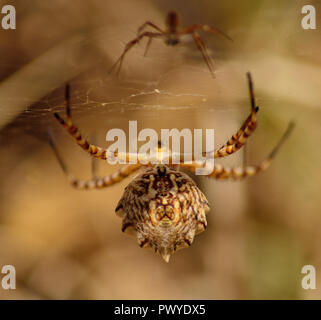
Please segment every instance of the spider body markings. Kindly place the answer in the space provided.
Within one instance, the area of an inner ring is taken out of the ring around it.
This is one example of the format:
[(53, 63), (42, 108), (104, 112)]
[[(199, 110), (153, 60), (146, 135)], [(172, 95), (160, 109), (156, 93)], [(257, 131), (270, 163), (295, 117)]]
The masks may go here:
[(146, 248), (152, 248), (155, 252), (160, 254), (167, 263), (171, 255), (176, 251), (191, 245), (195, 235), (205, 230), (207, 223), (206, 218), (206, 214), (209, 210), (209, 206), (206, 198), (194, 182), (189, 176), (170, 167), (165, 165), (158, 165), (156, 166), (147, 168), (144, 172), (133, 179), (125, 189), (123, 195), (116, 208), (116, 214), (123, 219), (122, 227), (122, 231), (136, 236), (139, 246)]
[[(69, 179), (72, 186), (79, 190), (101, 189), (115, 184), (141, 169), (144, 169), (125, 189), (115, 211), (123, 219), (122, 226), (122, 231), (136, 236), (139, 246), (145, 248), (153, 248), (167, 263), (171, 255), (177, 250), (191, 245), (196, 235), (206, 229), (206, 214), (209, 210), (209, 206), (205, 196), (190, 177), (179, 170), (179, 166), (193, 173), (199, 168), (205, 167), (205, 162), (195, 161), (188, 163), (183, 162), (182, 154), (180, 166), (172, 164), (164, 165), (161, 158), (160, 163), (155, 165), (151, 163), (150, 159), (144, 164), (139, 163), (123, 165), (121, 169), (106, 177), (95, 177), (86, 181), (74, 178), (68, 171), (59, 153), (51, 135), (49, 133), (49, 141), (61, 167)], [(253, 86), (250, 74), (247, 73), (251, 106), (251, 112), (239, 130), (221, 147), (206, 155), (221, 158), (237, 152), (246, 142), (256, 128), (256, 114), (259, 110), (255, 103)], [(288, 138), (295, 124), (290, 123), (286, 131), (266, 159), (256, 166), (242, 166), (234, 168), (226, 167), (220, 164), (215, 164), (213, 172), (207, 177), (219, 180), (240, 180), (258, 173), (267, 169), (283, 143)], [(128, 154), (121, 154), (117, 152), (112, 152), (92, 144), (82, 136), (79, 130), (73, 123), (71, 116), (69, 90), (69, 85), (66, 85), (66, 113), (68, 119), (64, 120), (58, 113), (54, 114), (59, 123), (66, 129), (80, 147), (93, 157), (100, 159), (113, 159), (117, 157), (128, 160)]]
[[(171, 46), (175, 46), (180, 43), (181, 36), (189, 34), (192, 35), (194, 41), (197, 47), (200, 51), (207, 66), (213, 77), (214, 77), (214, 71), (213, 64), (209, 55), (205, 44), (197, 32), (199, 30), (212, 33), (217, 34), (231, 41), (233, 40), (226, 34), (220, 30), (211, 26), (203, 24), (197, 24), (181, 29), (179, 27), (179, 17), (177, 13), (173, 11), (168, 13), (166, 20), (166, 28), (164, 30), (151, 21), (147, 21), (138, 28), (137, 37), (130, 41), (126, 44), (124, 50), (119, 59), (115, 62), (110, 71), (111, 73), (118, 65), (117, 74), (119, 74), (125, 56), (130, 49), (141, 41), (145, 36), (148, 40), (145, 51), (144, 56), (146, 56), (153, 39), (163, 37), (166, 44)], [(147, 26), (154, 30), (154, 32), (144, 31)]]

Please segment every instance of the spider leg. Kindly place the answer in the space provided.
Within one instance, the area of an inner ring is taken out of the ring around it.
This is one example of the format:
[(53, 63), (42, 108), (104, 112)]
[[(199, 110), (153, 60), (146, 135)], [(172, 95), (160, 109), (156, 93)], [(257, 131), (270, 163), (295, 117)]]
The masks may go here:
[(105, 188), (115, 184), (121, 181), (127, 177), (141, 168), (141, 165), (137, 164), (132, 164), (128, 165), (125, 165), (121, 168), (113, 173), (107, 176), (102, 177), (98, 177), (87, 180), (82, 180), (71, 177), (69, 179), (70, 182), (73, 187), (80, 190), (99, 189)]
[[(259, 110), (259, 107), (256, 105), (255, 100), (254, 90), (252, 78), (250, 72), (247, 72), (246, 76), (247, 76), (249, 90), (251, 109), (251, 113), (244, 123), (243, 124), (239, 131), (234, 135), (231, 138), (227, 143), (227, 145), (234, 145), (243, 134), (244, 132), (248, 130), (248, 137), (255, 130), (256, 124), (256, 114)], [(251, 129), (252, 126), (252, 131)]]
[(57, 120), (68, 132), (74, 139), (79, 146), (93, 157), (98, 159), (114, 161), (116, 157), (126, 162), (130, 162), (130, 153), (120, 153), (116, 151), (111, 151), (100, 147), (90, 143), (87, 139), (83, 138), (83, 137), (77, 126), (74, 125), (72, 119), (71, 115), (70, 102), (70, 87), (67, 83), (65, 93), (65, 98), (66, 112), (67, 118), (65, 121), (58, 113), (54, 113), (54, 115)]
[[(213, 172), (207, 176), (219, 180), (240, 180), (247, 177), (256, 175), (262, 171), (266, 170), (271, 164), (273, 159), (274, 158), (284, 142), (290, 135), (294, 127), (294, 123), (291, 122), (288, 127), (286, 131), (281, 138), (277, 144), (266, 159), (262, 161), (259, 165), (255, 166), (244, 166), (231, 168), (229, 167), (225, 167), (220, 164), (215, 164)], [(180, 167), (184, 167), (195, 174), (196, 168), (200, 168), (205, 166), (205, 163), (193, 162), (194, 163), (186, 164), (182, 163)]]
[(161, 33), (164, 33), (164, 30), (163, 30), (155, 24), (154, 23), (150, 21), (147, 21), (139, 27), (137, 31), (138, 35), (141, 34), (144, 29), (148, 26), (149, 26)]
[(125, 165), (120, 169), (116, 171), (112, 174), (107, 176), (101, 177), (94, 177), (88, 180), (82, 180), (74, 178), (68, 171), (66, 166), (59, 153), (53, 138), (52, 132), (49, 130), (47, 130), (47, 134), (50, 145), (52, 148), (60, 166), (68, 178), (69, 182), (74, 188), (82, 190), (97, 189), (101, 189), (115, 184), (121, 181), (133, 173), (141, 168), (141, 164), (133, 164)]
[(213, 70), (214, 69), (213, 66), (212, 61), (208, 54), (207, 49), (205, 44), (199, 35), (195, 32), (193, 32), (192, 35), (195, 42), (198, 48), (202, 54), (203, 58), (207, 65), (213, 77), (215, 78), (215, 76)]
[(240, 149), (246, 142), (249, 137), (255, 130), (257, 125), (256, 114), (260, 108), (255, 104), (255, 98), (254, 94), (252, 78), (250, 73), (247, 73), (251, 106), (251, 112), (237, 133), (232, 136), (226, 143), (226, 144), (214, 151), (214, 158), (219, 158), (227, 156), (234, 153)]
[(151, 36), (148, 40), (148, 42), (145, 49), (144, 56), (145, 58), (147, 55), (148, 51), (153, 39)]
[(117, 66), (117, 75), (118, 75), (120, 71), (122, 66), (123, 60), (127, 52), (134, 46), (139, 43), (140, 40), (144, 37), (153, 38), (158, 36), (162, 36), (164, 34), (160, 33), (144, 32), (140, 34), (136, 37), (136, 38), (127, 43), (123, 51), (123, 52), (119, 58), (114, 64), (111, 68), (109, 72), (110, 74)]
[(68, 132), (76, 141), (78, 145), (93, 156), (100, 159), (107, 159), (106, 150), (100, 147), (94, 145), (87, 141), (87, 139), (83, 138), (82, 135), (77, 127), (73, 125), (72, 118), (71, 119), (70, 98), (70, 88), (69, 84), (67, 84), (65, 90), (65, 96), (66, 114), (67, 118), (66, 121), (57, 113), (55, 111), (54, 115), (55, 117), (58, 121)]
[(230, 37), (225, 33), (219, 29), (217, 28), (212, 27), (208, 25), (199, 24), (197, 25), (193, 25), (184, 29), (179, 33), (182, 34), (191, 34), (198, 30), (202, 30), (206, 32), (211, 32), (211, 33), (219, 35), (233, 42), (233, 39)]

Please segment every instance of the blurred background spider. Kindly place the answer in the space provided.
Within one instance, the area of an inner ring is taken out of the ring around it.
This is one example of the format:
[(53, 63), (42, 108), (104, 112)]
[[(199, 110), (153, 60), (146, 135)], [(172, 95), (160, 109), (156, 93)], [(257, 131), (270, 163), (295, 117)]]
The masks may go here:
[[(195, 24), (186, 28), (179, 30), (179, 17), (177, 13), (173, 11), (168, 13), (166, 20), (166, 29), (163, 29), (151, 21), (147, 21), (141, 25), (138, 29), (138, 34), (136, 38), (127, 43), (123, 52), (120, 57), (111, 68), (110, 73), (118, 64), (117, 74), (119, 74), (124, 58), (127, 52), (134, 46), (140, 42), (145, 36), (148, 40), (145, 51), (144, 56), (146, 56), (153, 39), (162, 37), (165, 38), (165, 42), (167, 45), (174, 46), (180, 43), (180, 37), (184, 35), (191, 34), (196, 45), (202, 54), (204, 60), (207, 66), (213, 77), (214, 77), (214, 70), (213, 65), (208, 53), (207, 48), (205, 44), (197, 32), (199, 30), (209, 32), (220, 35), (231, 41), (233, 40), (225, 33), (218, 29), (205, 24)], [(158, 32), (144, 31), (146, 27), (150, 27)]]
[[(123, 219), (122, 231), (135, 235), (140, 247), (153, 248), (155, 252), (160, 254), (167, 263), (171, 255), (177, 250), (191, 245), (195, 235), (205, 230), (207, 225), (206, 214), (210, 209), (206, 198), (191, 178), (179, 170), (178, 166), (173, 164), (166, 165), (162, 164), (162, 157), (157, 165), (152, 164), (149, 158), (148, 164), (127, 164), (117, 171), (110, 175), (85, 181), (76, 179), (70, 175), (50, 135), (49, 136), (51, 145), (63, 170), (68, 176), (72, 186), (83, 190), (104, 188), (115, 184), (144, 167), (144, 171), (134, 179), (125, 189), (123, 195), (116, 208), (116, 213)], [(232, 154), (239, 150), (246, 142), (248, 138), (254, 131), (257, 125), (256, 114), (259, 109), (256, 105), (251, 77), (249, 73), (247, 74), (251, 105), (251, 112), (239, 130), (221, 147), (206, 155), (216, 158), (224, 157)], [(78, 145), (93, 157), (105, 160), (117, 157), (128, 160), (128, 154), (121, 154), (117, 152), (112, 152), (92, 144), (82, 136), (78, 128), (74, 125), (71, 116), (69, 86), (67, 84), (65, 94), (67, 120), (63, 119), (58, 113), (54, 113), (56, 118), (75, 140)], [(208, 177), (221, 180), (239, 180), (249, 176), (253, 176), (269, 167), (273, 158), (284, 141), (293, 129), (293, 123), (292, 122), (278, 143), (266, 159), (257, 166), (243, 166), (231, 168), (216, 164), (212, 173)], [(190, 163), (181, 162), (179, 166), (194, 173), (196, 168), (205, 167), (205, 163), (194, 160)]]

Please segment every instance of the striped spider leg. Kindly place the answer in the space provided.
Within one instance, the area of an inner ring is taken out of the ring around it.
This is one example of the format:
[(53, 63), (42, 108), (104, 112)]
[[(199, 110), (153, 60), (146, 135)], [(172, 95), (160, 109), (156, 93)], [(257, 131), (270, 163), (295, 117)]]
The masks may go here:
[[(218, 180), (240, 180), (244, 178), (256, 175), (261, 172), (269, 168), (271, 164), (273, 159), (276, 155), (280, 149), (284, 142), (290, 135), (294, 128), (294, 123), (290, 122), (285, 132), (277, 144), (270, 153), (259, 165), (253, 166), (246, 166), (234, 167), (234, 168), (223, 166), (220, 164), (215, 164), (214, 169), (212, 173), (207, 176)], [(195, 161), (191, 163), (187, 164), (182, 163), (180, 166), (186, 168), (191, 172), (195, 173), (197, 168), (204, 168), (206, 164)]]
[[(146, 56), (149, 48), (154, 38), (164, 38), (166, 44), (170, 46), (175, 46), (179, 44), (181, 36), (189, 34), (192, 36), (195, 43), (197, 47), (200, 51), (207, 66), (213, 77), (214, 77), (214, 71), (213, 64), (209, 55), (207, 48), (205, 44), (197, 32), (199, 30), (219, 35), (231, 41), (233, 40), (230, 37), (220, 30), (211, 26), (202, 24), (196, 24), (186, 28), (179, 30), (179, 18), (177, 12), (169, 12), (166, 19), (166, 29), (162, 29), (151, 21), (147, 21), (142, 25), (138, 29), (137, 37), (132, 40), (126, 44), (122, 54), (119, 59), (115, 62), (110, 71), (111, 72), (118, 66), (117, 70), (117, 74), (119, 74), (124, 58), (128, 51), (137, 44), (144, 38), (148, 38), (148, 40), (144, 54)], [(144, 31), (146, 27), (150, 27), (155, 32)]]
[(214, 154), (214, 158), (218, 158), (225, 157), (234, 153), (240, 149), (244, 146), (247, 140), (255, 130), (257, 125), (256, 113), (259, 111), (259, 107), (256, 106), (254, 93), (253, 82), (250, 74), (248, 71), (247, 76), (251, 107), (251, 113), (244, 122), (241, 127), (224, 145), (217, 149), (212, 152), (207, 153), (203, 153), (203, 157), (204, 155), (210, 156)]
[[(234, 153), (244, 146), (247, 140), (257, 127), (256, 114), (259, 109), (255, 102), (255, 98), (252, 78), (250, 73), (247, 73), (247, 77), (248, 81), (251, 107), (251, 113), (245, 121), (237, 133), (232, 136), (223, 146), (218, 149), (206, 154), (208, 156), (214, 155), (214, 158), (219, 158), (227, 156)], [(290, 122), (287, 129), (277, 144), (270, 153), (267, 158), (262, 161), (258, 166), (242, 166), (234, 168), (226, 167), (215, 163), (213, 172), (207, 176), (219, 180), (239, 180), (247, 177), (256, 175), (262, 171), (266, 170), (271, 164), (273, 159), (276, 155), (284, 142), (290, 135), (294, 127), (294, 123)], [(188, 163), (181, 163), (180, 166), (186, 168), (191, 172), (195, 173), (196, 169), (205, 167), (205, 162), (195, 161)]]
[(101, 177), (97, 177), (93, 174), (91, 179), (87, 180), (81, 180), (76, 178), (71, 174), (69, 172), (62, 158), (54, 141), (53, 136), (51, 130), (47, 130), (48, 139), (60, 166), (68, 178), (71, 185), (75, 188), (81, 190), (100, 189), (116, 184), (132, 174), (140, 169), (142, 165), (138, 164), (124, 165), (123, 167), (111, 174), (107, 176)]
[[(76, 179), (68, 173), (67, 169), (62, 159), (54, 142), (53, 136), (50, 131), (47, 131), (50, 144), (62, 169), (69, 179), (72, 186), (78, 189), (84, 189), (103, 188), (119, 182), (129, 175), (140, 169), (141, 165), (139, 164), (126, 165), (114, 173), (108, 176), (99, 178), (94, 177), (93, 179), (87, 181)], [(70, 102), (70, 87), (68, 83), (65, 88), (65, 102), (67, 119), (65, 120), (57, 113), (53, 114), (58, 121), (68, 132), (74, 139), (79, 146), (93, 157), (98, 159), (107, 160), (109, 157), (112, 161), (119, 154), (116, 152), (112, 153), (108, 153), (107, 150), (93, 144), (83, 137), (78, 128), (73, 124), (71, 115)], [(125, 154), (125, 160), (128, 161), (129, 159)]]

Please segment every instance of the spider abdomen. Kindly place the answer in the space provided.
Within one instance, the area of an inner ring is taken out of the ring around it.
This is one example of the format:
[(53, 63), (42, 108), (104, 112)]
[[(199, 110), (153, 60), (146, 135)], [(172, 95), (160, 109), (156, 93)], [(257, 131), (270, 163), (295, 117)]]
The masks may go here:
[(183, 173), (163, 165), (148, 168), (145, 172), (138, 176), (126, 187), (123, 195), (116, 209), (116, 213), (123, 218), (123, 231), (136, 235), (138, 243), (141, 247), (152, 248), (163, 257), (165, 261), (168, 261), (170, 256), (177, 250), (189, 246), (193, 241), (195, 235), (203, 231), (207, 225), (206, 218), (206, 213), (209, 209), (207, 200), (203, 194), (198, 188), (192, 179)]

